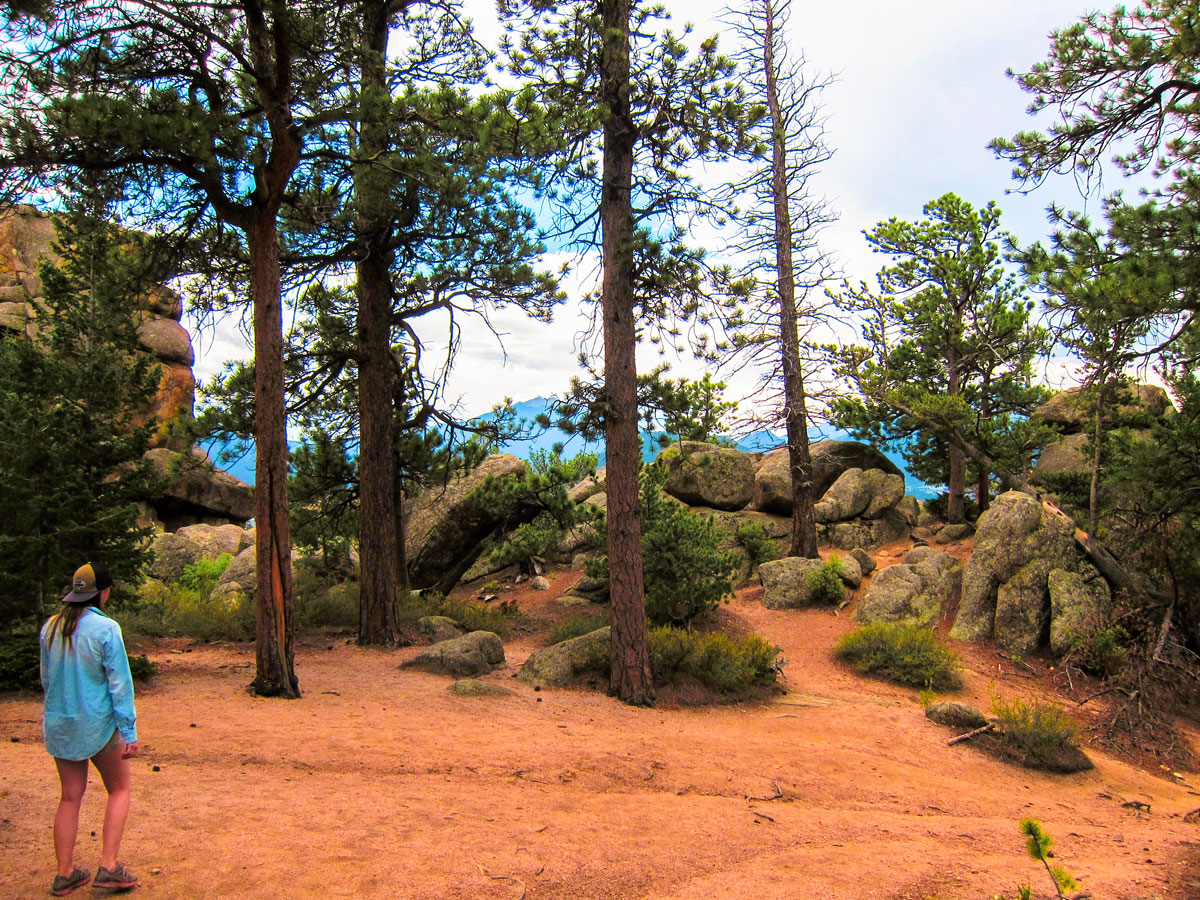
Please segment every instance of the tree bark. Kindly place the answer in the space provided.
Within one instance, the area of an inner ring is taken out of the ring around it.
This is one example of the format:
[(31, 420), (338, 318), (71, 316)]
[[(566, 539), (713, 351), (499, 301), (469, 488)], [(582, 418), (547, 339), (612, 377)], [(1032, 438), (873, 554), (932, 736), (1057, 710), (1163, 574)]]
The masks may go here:
[(394, 646), (400, 637), (397, 604), (399, 554), (396, 529), (394, 457), (392, 447), (392, 384), (394, 367), (391, 358), (391, 231), (390, 176), (382, 175), (376, 160), (387, 149), (390, 98), (386, 86), (387, 2), (363, 2), (362, 9), (361, 86), (358, 129), (359, 140), (354, 168), (355, 204), (358, 396), (359, 404), (359, 483), (361, 595), (358, 643)]
[(288, 467), (283, 360), (282, 301), (277, 218), (285, 192), (300, 159), (301, 141), (290, 111), (292, 84), (290, 29), (285, 13), (273, 7), (276, 18), (268, 24), (265, 8), (255, 1), (245, 4), (246, 23), (257, 88), (272, 141), (266, 161), (256, 172), (254, 195), (249, 209), (237, 212), (248, 242), (255, 355), (255, 417), (256, 465), (255, 505), (256, 539), (256, 677), (249, 687), (259, 695), (298, 698), (300, 694), (294, 668), (292, 637), (294, 595), (292, 583), (290, 530), (287, 487)]
[(607, 530), (612, 609), (611, 692), (624, 702), (635, 705), (650, 705), (655, 700), (650, 670), (644, 602), (638, 480), (640, 449), (636, 395), (636, 327), (633, 290), (633, 226), (631, 189), (635, 134), (630, 105), (630, 0), (600, 0), (602, 35), (600, 105), (605, 112), (600, 217), (602, 232), (602, 313), (604, 332), (606, 419)]
[(765, 20), (764, 57), (768, 107), (772, 126), (772, 184), (782, 366), (784, 381), (785, 418), (789, 458), (789, 470), (792, 492), (792, 528), (788, 555), (817, 558), (818, 554), (805, 390), (800, 357), (793, 260), (792, 229), (786, 163), (786, 128), (778, 96), (774, 43), (773, 0), (762, 0)]
[[(949, 450), (949, 460), (947, 520), (951, 525), (965, 523), (966, 457), (962, 449), (951, 443)], [(958, 369), (960, 360), (956, 351), (952, 348), (947, 354), (948, 384), (947, 393), (951, 396), (958, 396), (961, 392), (960, 375)]]
[(261, 214), (247, 234), (251, 265), (255, 362), (255, 431), (256, 453), (255, 497), (256, 593), (256, 676), (250, 687), (258, 695), (299, 698), (292, 643), (293, 601), (290, 532), (287, 489), (288, 463), (284, 393), (282, 314), (276, 218), (274, 211)]

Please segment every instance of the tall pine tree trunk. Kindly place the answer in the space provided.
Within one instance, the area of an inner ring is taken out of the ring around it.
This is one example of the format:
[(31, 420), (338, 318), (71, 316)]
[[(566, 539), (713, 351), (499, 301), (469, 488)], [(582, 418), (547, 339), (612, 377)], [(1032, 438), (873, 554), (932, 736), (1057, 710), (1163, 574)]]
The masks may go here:
[(792, 528), (788, 556), (818, 557), (812, 478), (812, 463), (808, 440), (806, 398), (800, 355), (793, 261), (792, 229), (786, 163), (786, 128), (778, 96), (774, 40), (773, 0), (763, 0), (765, 22), (764, 59), (768, 106), (772, 127), (772, 184), (781, 348), (784, 383), (785, 414), (792, 493)]
[(392, 431), (391, 293), (391, 192), (387, 188), (392, 178), (377, 161), (387, 147), (390, 98), (386, 86), (387, 2), (364, 2), (362, 8), (361, 85), (357, 156), (355, 171), (357, 348), (360, 442), (358, 462), (359, 470), (360, 551), (362, 578), (358, 643), (394, 646), (399, 634), (397, 603), (399, 553), (397, 543), (394, 491), (395, 482)]
[(288, 462), (284, 392), (282, 309), (276, 216), (274, 211), (259, 214), (247, 232), (250, 255), (255, 357), (255, 421), (256, 463), (255, 483), (256, 595), (256, 676), (250, 687), (258, 695), (298, 698), (300, 694), (294, 668), (292, 640), (293, 602), (290, 533), (287, 490)]
[(600, 0), (602, 39), (600, 106), (605, 112), (602, 187), (600, 206), (603, 269), (602, 296), (606, 398), (607, 530), (612, 612), (611, 691), (624, 702), (636, 705), (650, 705), (655, 697), (650, 672), (644, 602), (638, 483), (640, 451), (636, 397), (636, 328), (633, 289), (633, 225), (631, 193), (635, 133), (630, 107), (630, 0)]
[[(966, 456), (962, 449), (952, 444), (949, 448), (949, 461), (947, 517), (948, 524), (965, 524)], [(947, 353), (948, 386), (947, 393), (951, 396), (958, 396), (961, 392), (958, 353), (952, 349)]]
[(252, 60), (257, 74), (256, 86), (271, 136), (271, 148), (264, 165), (257, 169), (255, 197), (248, 211), (238, 212), (249, 250), (255, 357), (255, 437), (257, 454), (255, 496), (256, 548), (256, 676), (250, 687), (259, 695), (298, 698), (300, 694), (294, 670), (292, 631), (294, 617), (288, 494), (288, 459), (283, 360), (282, 300), (277, 217), (289, 182), (300, 161), (301, 139), (291, 114), (292, 68), (291, 24), (284, 9), (271, 7), (272, 22), (266, 21), (267, 8), (257, 3), (246, 3), (245, 14)]

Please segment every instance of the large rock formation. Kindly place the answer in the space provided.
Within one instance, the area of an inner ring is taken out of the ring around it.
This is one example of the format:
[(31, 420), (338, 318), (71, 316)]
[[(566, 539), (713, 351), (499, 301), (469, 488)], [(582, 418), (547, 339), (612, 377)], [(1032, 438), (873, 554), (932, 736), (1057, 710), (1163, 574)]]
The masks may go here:
[(719, 510), (736, 511), (746, 507), (754, 496), (755, 474), (751, 456), (735, 449), (699, 442), (685, 441), (662, 450), (658, 459), (667, 467), (668, 475), (663, 490), (688, 505), (699, 505)]
[[(183, 310), (182, 298), (164, 286), (153, 286), (144, 296), (131, 301), (129, 314), (137, 319), (139, 345), (161, 368), (159, 389), (147, 408), (135, 411), (134, 424), (156, 422), (148, 456), (156, 474), (168, 480), (164, 495), (151, 501), (145, 518), (167, 530), (194, 523), (243, 525), (253, 514), (252, 488), (215, 468), (202, 453), (194, 464), (188, 460), (186, 440), (172, 435), (172, 423), (192, 415), (196, 382), (193, 372), (194, 354), (189, 334), (180, 323)], [(37, 269), (43, 260), (56, 261), (53, 245), (56, 237), (52, 219), (29, 206), (19, 206), (0, 214), (0, 327), (32, 335), (36, 326), (36, 311), (44, 290)]]
[(413, 588), (437, 588), (447, 593), (477, 559), (486, 538), (497, 528), (498, 521), (471, 498), (471, 493), (489, 477), (520, 477), (526, 470), (525, 462), (511, 455), (497, 454), (489, 457), (467, 475), (454, 478), (445, 486), (428, 488), (416, 497), (405, 501), (406, 545), (410, 583)]
[[(843, 472), (852, 467), (864, 470), (877, 469), (903, 478), (901, 470), (877, 449), (861, 443), (845, 441), (820, 441), (812, 444), (810, 448), (813, 464), (813, 492), (815, 498), (821, 498)], [(756, 468), (753, 507), (757, 510), (785, 515), (791, 515), (792, 499), (787, 447), (781, 447), (765, 454)]]
[(212, 525), (243, 524), (254, 515), (253, 489), (235, 477), (215, 467), (204, 452), (197, 448), (187, 453), (177, 453), (165, 447), (149, 450), (146, 455), (156, 476), (164, 481), (162, 495), (151, 501), (154, 515), (167, 531), (173, 531), (187, 525), (200, 523)]
[(857, 619), (862, 623), (881, 622), (907, 622), (923, 627), (932, 627), (940, 620), (945, 609), (958, 592), (962, 575), (962, 567), (954, 557), (925, 547), (917, 547), (908, 553), (903, 562), (884, 569), (875, 575), (856, 612)]
[[(1055, 571), (1079, 574), (1085, 583), (1094, 584), (1100, 576), (1075, 547), (1073, 524), (1054, 508), (1020, 492), (1011, 491), (1001, 495), (979, 519), (973, 552), (963, 575), (961, 605), (950, 637), (962, 640), (994, 640), (1002, 648), (1025, 653), (1047, 644), (1053, 631), (1050, 574)], [(1065, 597), (1072, 588), (1073, 579), (1059, 575), (1055, 579), (1060, 597)], [(1060, 602), (1061, 615), (1075, 603)], [(1073, 611), (1068, 620), (1078, 621)]]
[[(1092, 428), (1093, 411), (1083, 388), (1077, 387), (1060, 392), (1032, 413), (1031, 418), (1055, 426), (1063, 435), (1042, 450), (1032, 476), (1034, 483), (1044, 484), (1051, 483), (1051, 479), (1062, 474), (1087, 475), (1091, 470), (1092, 459), (1086, 448)], [(1128, 388), (1122, 402), (1104, 416), (1104, 427), (1108, 429), (1128, 424), (1142, 435), (1151, 423), (1177, 412), (1163, 387), (1146, 384), (1134, 384)]]
[[(182, 303), (178, 296), (164, 287), (156, 287), (130, 307), (139, 322), (139, 345), (160, 364), (162, 371), (159, 390), (150, 407), (140, 412), (139, 421), (157, 420), (152, 446), (171, 446), (177, 451), (185, 448), (168, 434), (170, 423), (193, 412), (195, 382), (192, 369), (194, 357), (189, 334), (180, 323)], [(36, 271), (43, 260), (57, 261), (52, 247), (56, 237), (52, 220), (30, 206), (19, 206), (0, 215), (0, 326), (32, 334), (35, 327), (35, 311), (42, 295), (42, 282)]]

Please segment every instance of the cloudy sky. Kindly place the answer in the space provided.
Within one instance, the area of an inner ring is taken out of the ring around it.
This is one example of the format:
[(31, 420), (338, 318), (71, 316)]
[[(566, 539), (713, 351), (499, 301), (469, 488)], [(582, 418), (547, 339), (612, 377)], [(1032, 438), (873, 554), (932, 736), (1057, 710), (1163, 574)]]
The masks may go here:
[[(1069, 178), (1025, 196), (1004, 193), (1012, 186), (1009, 164), (994, 158), (986, 145), (993, 136), (1008, 136), (1037, 122), (1025, 114), (1028, 98), (1004, 73), (1009, 66), (1022, 71), (1046, 55), (1050, 30), (1070, 24), (1094, 6), (1075, 0), (914, 0), (845, 0), (835, 3), (794, 0), (789, 40), (794, 51), (802, 51), (811, 70), (836, 76), (824, 97), (828, 141), (835, 152), (816, 185), (841, 214), (824, 241), (851, 280), (870, 279), (883, 259), (872, 258), (861, 232), (888, 217), (919, 219), (923, 204), (951, 190), (977, 206), (995, 199), (1004, 213), (1003, 224), (1026, 243), (1046, 236), (1045, 208), (1054, 198), (1073, 208), (1098, 208), (1097, 197), (1082, 198)], [(487, 329), (469, 329), (465, 335), (461, 363), (451, 378), (449, 394), (465, 412), (476, 415), (507, 396), (519, 400), (561, 392), (578, 369), (573, 354), (582, 315), (571, 301), (559, 312), (555, 325), (525, 322), (517, 315), (499, 315), (492, 324), (504, 334), (502, 346)], [(231, 356), (246, 352), (228, 328), (197, 337), (197, 375), (207, 377)], [(726, 3), (701, 0), (668, 3), (676, 21), (692, 21), (698, 34), (720, 33), (717, 17)], [(494, 45), (496, 33), (490, 0), (467, 0), (481, 40)], [(690, 362), (674, 362), (677, 374), (695, 374)], [(431, 322), (429, 339), (441, 338), (445, 331)]]

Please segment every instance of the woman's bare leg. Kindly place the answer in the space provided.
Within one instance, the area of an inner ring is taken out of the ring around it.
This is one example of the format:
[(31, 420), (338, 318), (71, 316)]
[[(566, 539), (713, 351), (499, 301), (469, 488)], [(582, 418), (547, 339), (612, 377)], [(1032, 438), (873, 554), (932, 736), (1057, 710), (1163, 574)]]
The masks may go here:
[(54, 820), (54, 843), (59, 876), (70, 876), (74, 870), (74, 853), (77, 837), (81, 805), (87, 784), (87, 760), (77, 761), (55, 758), (61, 785), (61, 796)]
[(122, 838), (130, 807), (131, 797), (131, 775), (129, 759), (123, 758), (125, 743), (118, 739), (114, 745), (91, 759), (100, 774), (108, 794), (104, 819), (100, 865), (112, 871), (116, 867)]

